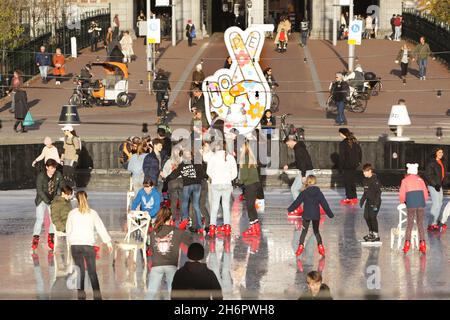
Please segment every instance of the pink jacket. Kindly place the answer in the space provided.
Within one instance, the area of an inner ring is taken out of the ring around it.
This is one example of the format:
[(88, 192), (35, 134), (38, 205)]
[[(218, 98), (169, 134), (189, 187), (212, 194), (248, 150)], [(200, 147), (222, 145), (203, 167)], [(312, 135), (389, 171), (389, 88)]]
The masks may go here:
[(402, 180), (400, 190), (399, 197), (400, 203), (406, 203), (408, 207), (416, 208), (418, 204), (420, 207), (425, 207), (425, 203), (428, 199), (429, 195), (428, 196), (428, 191), (425, 183), (423, 179), (417, 175), (412, 174), (408, 175)]

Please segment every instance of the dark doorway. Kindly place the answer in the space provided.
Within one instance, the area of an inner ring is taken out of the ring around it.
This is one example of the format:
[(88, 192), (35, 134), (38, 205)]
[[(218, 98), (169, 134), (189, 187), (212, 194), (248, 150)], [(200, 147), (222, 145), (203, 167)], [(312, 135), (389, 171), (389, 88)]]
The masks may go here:
[[(212, 31), (213, 33), (218, 32), (223, 32), (229, 27), (234, 25), (236, 18), (233, 12), (233, 8), (227, 3), (223, 4), (222, 1), (216, 0), (212, 0), (211, 3)], [(224, 10), (226, 6), (226, 12)]]
[(379, 5), (380, 0), (363, 0), (359, 1), (354, 1), (354, 14), (357, 15), (361, 15), (364, 17), (365, 17), (369, 14), (370, 15), (374, 13), (373, 10), (370, 10), (368, 14), (367, 12), (367, 9), (372, 5), (380, 6)]

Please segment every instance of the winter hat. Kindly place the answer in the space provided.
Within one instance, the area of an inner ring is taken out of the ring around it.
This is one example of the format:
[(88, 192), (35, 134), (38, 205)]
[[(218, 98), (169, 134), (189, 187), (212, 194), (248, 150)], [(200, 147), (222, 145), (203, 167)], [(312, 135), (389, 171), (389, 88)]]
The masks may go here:
[(187, 254), (188, 259), (195, 261), (199, 261), (203, 259), (204, 257), (204, 250), (203, 246), (199, 243), (193, 243), (189, 246)]
[(407, 163), (407, 174), (412, 174), (417, 175), (418, 173), (418, 166), (420, 166), (416, 163), (410, 164), (412, 163)]

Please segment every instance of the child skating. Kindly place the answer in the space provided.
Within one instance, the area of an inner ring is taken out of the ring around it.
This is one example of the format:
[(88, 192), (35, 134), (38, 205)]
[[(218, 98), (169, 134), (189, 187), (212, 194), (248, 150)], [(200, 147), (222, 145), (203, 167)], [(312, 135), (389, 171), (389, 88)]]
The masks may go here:
[(363, 170), (364, 180), (363, 179), (364, 192), (359, 202), (361, 209), (364, 205), (364, 219), (365, 219), (369, 229), (369, 234), (363, 237), (364, 241), (369, 242), (377, 242), (381, 240), (378, 233), (378, 225), (377, 216), (380, 209), (381, 203), (381, 191), (379, 183), (376, 174), (373, 173), (373, 169), (371, 165), (367, 163), (363, 166)]
[(320, 216), (320, 205), (329, 217), (333, 219), (334, 215), (329, 206), (325, 198), (319, 187), (315, 186), (316, 182), (316, 178), (314, 175), (310, 175), (306, 178), (306, 182), (304, 191), (300, 193), (296, 199), (287, 210), (290, 212), (294, 210), (303, 203), (304, 212), (302, 217), (303, 221), (302, 228), (302, 232), (300, 238), (299, 245), (296, 252), (296, 256), (300, 256), (304, 249), (304, 243), (310, 223), (312, 222), (314, 235), (315, 235), (318, 245), (318, 250), (320, 255), (325, 256), (325, 250), (319, 230)]

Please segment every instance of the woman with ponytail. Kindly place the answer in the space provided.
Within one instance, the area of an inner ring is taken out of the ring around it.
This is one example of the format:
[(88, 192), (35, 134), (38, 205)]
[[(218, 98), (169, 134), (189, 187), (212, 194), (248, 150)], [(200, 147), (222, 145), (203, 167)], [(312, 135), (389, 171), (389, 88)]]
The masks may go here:
[(66, 223), (66, 233), (71, 247), (71, 251), (74, 263), (79, 269), (79, 277), (78, 300), (86, 300), (86, 294), (84, 290), (85, 266), (86, 266), (93, 290), (95, 300), (102, 300), (98, 278), (96, 271), (96, 253), (94, 249), (95, 239), (95, 231), (99, 234), (103, 242), (107, 244), (109, 252), (113, 251), (111, 239), (104, 225), (97, 212), (90, 208), (87, 198), (87, 194), (83, 191), (80, 191), (75, 195), (78, 202), (78, 207), (70, 211)]
[(179, 253), (180, 246), (183, 243), (187, 248), (192, 241), (191, 240), (190, 233), (186, 233), (176, 228), (172, 223), (172, 213), (169, 207), (163, 206), (159, 211), (157, 215), (153, 230), (150, 234), (150, 243), (152, 255), (152, 266), (149, 277), (148, 287), (147, 300), (154, 300), (156, 297), (164, 274), (166, 278), (167, 288), (168, 292), (170, 293), (173, 278), (178, 267)]
[(356, 189), (357, 169), (361, 163), (362, 159), (362, 151), (358, 142), (353, 133), (346, 128), (339, 128), (339, 134), (343, 139), (339, 145), (339, 167), (340, 171), (343, 175), (343, 180), (345, 189), (346, 197), (345, 199), (341, 200), (341, 204), (346, 205), (354, 205), (358, 204)]

